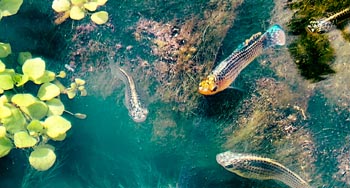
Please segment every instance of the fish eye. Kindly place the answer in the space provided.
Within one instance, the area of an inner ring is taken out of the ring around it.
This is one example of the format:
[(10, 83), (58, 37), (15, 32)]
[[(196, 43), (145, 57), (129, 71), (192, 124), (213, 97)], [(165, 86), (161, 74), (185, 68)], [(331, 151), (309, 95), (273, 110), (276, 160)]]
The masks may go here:
[(217, 90), (217, 86), (214, 86), (212, 89), (212, 91), (216, 91)]
[(233, 168), (233, 165), (231, 164), (227, 165), (226, 164), (225, 168), (229, 168), (229, 169)]

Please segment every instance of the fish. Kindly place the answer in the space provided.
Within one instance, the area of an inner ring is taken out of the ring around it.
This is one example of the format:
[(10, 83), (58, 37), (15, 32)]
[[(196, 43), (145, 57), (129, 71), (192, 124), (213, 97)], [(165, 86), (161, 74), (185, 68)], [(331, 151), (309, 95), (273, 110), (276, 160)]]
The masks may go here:
[[(147, 108), (145, 108), (141, 102), (139, 95), (137, 91), (135, 83), (133, 79), (125, 70), (118, 66), (116, 66), (115, 71), (114, 71), (116, 75), (115, 76), (121, 80), (122, 80), (126, 87), (125, 88), (125, 99), (124, 103), (129, 112), (129, 116), (133, 119), (134, 122), (139, 123), (144, 122), (147, 118), (149, 112)], [(109, 57), (110, 63), (114, 63), (113, 62)]]
[(319, 33), (319, 34), (328, 32), (335, 28), (335, 24), (344, 21), (344, 18), (349, 18), (350, 16), (350, 8), (345, 8), (347, 9), (342, 10), (339, 12), (328, 17), (319, 19), (320, 20), (311, 20), (309, 24), (307, 25), (306, 30), (310, 33)]
[(311, 188), (309, 184), (298, 175), (290, 170), (289, 169), (273, 159), (256, 156), (251, 154), (237, 153), (230, 151), (225, 151), (227, 152), (220, 153), (216, 155), (216, 159), (217, 163), (224, 167), (225, 169), (238, 175), (245, 178), (251, 178), (261, 180), (277, 180), (287, 185), (292, 188)]
[(199, 83), (198, 92), (203, 95), (213, 95), (224, 90), (230, 86), (244, 68), (250, 64), (256, 57), (262, 54), (263, 50), (277, 45), (281, 46), (285, 45), (286, 36), (285, 33), (280, 25), (276, 24), (272, 26), (263, 34), (259, 32), (253, 35), (248, 39), (237, 47), (230, 55), (216, 66), (208, 76)]

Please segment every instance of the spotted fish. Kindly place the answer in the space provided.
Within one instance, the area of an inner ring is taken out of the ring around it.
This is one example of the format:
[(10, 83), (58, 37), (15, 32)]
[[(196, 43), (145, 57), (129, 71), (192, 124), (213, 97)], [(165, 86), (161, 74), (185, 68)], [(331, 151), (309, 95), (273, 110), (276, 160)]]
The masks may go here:
[(310, 185), (299, 176), (281, 164), (274, 160), (267, 158), (255, 156), (255, 155), (239, 153), (235, 153), (231, 151), (227, 151), (217, 155), (216, 158), (217, 162), (227, 170), (245, 178), (251, 178), (261, 180), (269, 180), (271, 179), (280, 181), (292, 188), (311, 188)]
[(234, 50), (232, 54), (220, 63), (205, 79), (201, 81), (199, 85), (198, 92), (204, 95), (213, 95), (228, 88), (230, 85), (236, 78), (242, 70), (266, 49), (277, 45), (281, 46), (285, 44), (285, 34), (283, 30), (279, 25), (276, 24), (271, 27), (263, 34), (260, 32), (255, 34), (249, 39), (248, 39)]
[[(116, 77), (123, 81), (126, 87), (125, 90), (125, 105), (127, 108), (129, 112), (129, 116), (137, 123), (142, 122), (146, 120), (148, 114), (148, 110), (142, 105), (138, 94), (137, 91), (135, 83), (133, 79), (125, 70), (118, 66), (117, 66), (114, 71), (116, 75)], [(114, 62), (110, 59), (109, 58), (110, 64)]]
[(309, 24), (306, 28), (307, 31), (311, 33), (325, 33), (331, 31), (334, 27), (335, 29), (335, 24), (337, 24), (345, 20), (345, 18), (349, 18), (350, 16), (350, 8), (347, 8), (337, 13), (325, 18), (322, 18), (318, 20), (311, 20)]

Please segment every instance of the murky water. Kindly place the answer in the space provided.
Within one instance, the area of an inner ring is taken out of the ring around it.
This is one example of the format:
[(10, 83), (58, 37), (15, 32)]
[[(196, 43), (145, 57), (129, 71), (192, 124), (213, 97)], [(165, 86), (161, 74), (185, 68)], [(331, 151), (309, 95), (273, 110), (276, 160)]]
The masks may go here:
[[(261, 181), (242, 178), (227, 171), (217, 164), (215, 158), (216, 154), (230, 149), (274, 158), (318, 187), (349, 187), (349, 129), (349, 95), (344, 88), (348, 86), (337, 74), (327, 80), (316, 83), (311, 83), (300, 76), (286, 47), (268, 51), (256, 59), (244, 70), (233, 84), (238, 90), (229, 89), (214, 96), (204, 97), (195, 92), (199, 79), (193, 81), (189, 88), (193, 87), (193, 101), (188, 100), (187, 96), (177, 91), (184, 101), (169, 101), (168, 96), (161, 95), (159, 91), (169, 91), (156, 84), (165, 80), (158, 75), (160, 69), (152, 69), (153, 63), (162, 58), (154, 52), (154, 33), (149, 34), (142, 30), (141, 35), (135, 34), (140, 19), (155, 21), (161, 26), (172, 25), (173, 33), (193, 17), (197, 16), (199, 21), (207, 19), (225, 2), (224, 11), (232, 10), (233, 23), (226, 23), (231, 27), (218, 38), (223, 41), (216, 48), (217, 54), (206, 54), (213, 58), (209, 60), (202, 55), (195, 56), (198, 65), (204, 65), (203, 70), (212, 68), (212, 63), (216, 64), (230, 54), (236, 46), (255, 33), (264, 31), (274, 23), (286, 24), (284, 19), (278, 17), (279, 4), (269, 0), (254, 0), (237, 1), (236, 7), (229, 3), (234, 1), (214, 1), (210, 3), (202, 0), (165, 2), (161, 1), (110, 1), (102, 9), (110, 12), (110, 21), (105, 26), (93, 26), (88, 18), (81, 21), (66, 20), (62, 25), (52, 25), (55, 15), (51, 8), (51, 1), (36, 2), (32, 1), (25, 2), (18, 14), (4, 19), (0, 21), (0, 42), (11, 42), (13, 52), (30, 51), (36, 56), (44, 58), (49, 64), (49, 69), (58, 70), (64, 69), (64, 64), (74, 61), (78, 67), (76, 72), (68, 72), (68, 78), (81, 77), (87, 80), (88, 96), (62, 100), (68, 110), (75, 112), (87, 113), (88, 119), (80, 120), (67, 115), (73, 126), (64, 142), (51, 142), (56, 148), (57, 162), (52, 168), (44, 172), (37, 172), (29, 166), (27, 158), (29, 152), (15, 149), (7, 156), (0, 159), (0, 183), (3, 188), (25, 187), (59, 188), (82, 187), (86, 188), (129, 187), (178, 187), (182, 188), (211, 187), (287, 187), (275, 181)], [(111, 56), (131, 73), (139, 87), (140, 95), (149, 110), (149, 116), (144, 123), (136, 123), (132, 121), (124, 104), (124, 84), (116, 78), (105, 56)], [(207, 44), (200, 29), (206, 27), (195, 22), (193, 31), (201, 34), (203, 44)], [(174, 84), (169, 77), (169, 85), (174, 86), (174, 92), (183, 75)], [(334, 83), (342, 89), (340, 94), (332, 88)], [(208, 24), (206, 33), (215, 33)], [(287, 43), (295, 37), (288, 34)], [(340, 54), (340, 57), (349, 57), (349, 54)], [(199, 53), (204, 48), (196, 47)], [(168, 59), (168, 64), (177, 64)], [(342, 66), (343, 61), (336, 66)]]

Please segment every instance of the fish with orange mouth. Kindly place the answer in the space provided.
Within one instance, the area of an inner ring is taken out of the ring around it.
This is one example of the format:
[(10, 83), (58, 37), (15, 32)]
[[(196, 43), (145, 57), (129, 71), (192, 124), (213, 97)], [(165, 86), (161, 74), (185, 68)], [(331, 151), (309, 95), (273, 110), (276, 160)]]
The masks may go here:
[(276, 46), (283, 46), (285, 43), (285, 33), (281, 27), (277, 24), (272, 26), (263, 34), (260, 32), (255, 34), (248, 39), (234, 50), (232, 54), (220, 63), (205, 79), (201, 81), (199, 85), (198, 92), (204, 95), (213, 95), (224, 90), (230, 86), (232, 82), (236, 79), (240, 72), (254, 60), (258, 56), (262, 53), (264, 49)]

